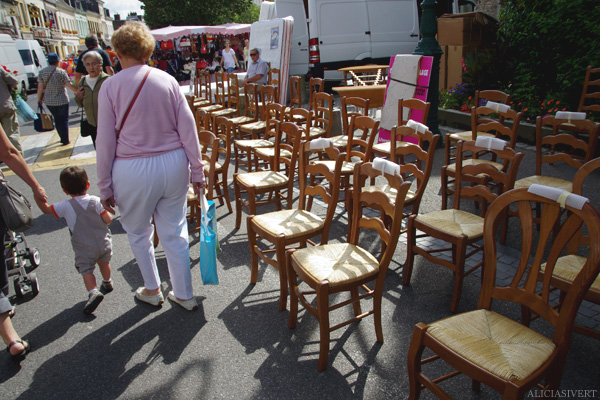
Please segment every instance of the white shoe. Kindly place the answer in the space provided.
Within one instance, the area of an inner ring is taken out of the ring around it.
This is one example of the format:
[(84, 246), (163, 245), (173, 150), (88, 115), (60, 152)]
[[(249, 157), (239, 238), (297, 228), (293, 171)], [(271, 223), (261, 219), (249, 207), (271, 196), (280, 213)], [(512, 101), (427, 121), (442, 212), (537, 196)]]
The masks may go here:
[(136, 290), (135, 294), (135, 298), (143, 302), (145, 302), (154, 306), (159, 306), (164, 302), (164, 298), (162, 293), (160, 291), (158, 294), (154, 295), (144, 295), (143, 292), (145, 289), (144, 287), (140, 287)]
[(198, 305), (196, 300), (193, 296), (191, 299), (187, 300), (181, 300), (177, 299), (172, 290), (168, 294), (168, 298), (172, 301), (178, 304), (182, 307), (189, 311), (192, 311), (198, 309)]

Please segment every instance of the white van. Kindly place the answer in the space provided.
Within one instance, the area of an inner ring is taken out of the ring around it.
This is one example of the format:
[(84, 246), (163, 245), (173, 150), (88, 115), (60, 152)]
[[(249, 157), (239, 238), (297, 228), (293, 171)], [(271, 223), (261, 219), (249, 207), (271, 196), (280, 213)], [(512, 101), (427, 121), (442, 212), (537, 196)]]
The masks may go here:
[(277, 18), (292, 16), (294, 20), (290, 61), (290, 75), (302, 75), (308, 72), (314, 76), (324, 77), (329, 80), (341, 79), (341, 74), (336, 70), (343, 67), (372, 63), (379, 64), (388, 64), (391, 55), (412, 53), (418, 44), (419, 33), (418, 9), (416, 0), (276, 0), (274, 4), (275, 12), (260, 13), (266, 16)]
[(29, 89), (29, 81), (26, 74), (25, 67), (13, 39), (8, 34), (0, 34), (0, 65), (6, 66), (10, 72), (17, 71), (16, 75), (19, 81), (19, 90), (23, 97), (27, 99), (27, 92)]
[(26, 73), (29, 81), (29, 85), (32, 89), (37, 87), (39, 71), (48, 66), (47, 59), (41, 46), (37, 40), (15, 40), (15, 43), (25, 66)]

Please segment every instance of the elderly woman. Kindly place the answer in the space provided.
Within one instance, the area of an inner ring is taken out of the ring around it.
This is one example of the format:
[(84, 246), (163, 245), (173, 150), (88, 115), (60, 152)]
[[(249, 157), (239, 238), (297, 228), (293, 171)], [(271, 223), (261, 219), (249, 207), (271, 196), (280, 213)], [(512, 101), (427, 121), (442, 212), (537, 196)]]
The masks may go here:
[(105, 79), (109, 77), (102, 69), (102, 57), (97, 51), (89, 51), (83, 55), (83, 62), (88, 74), (87, 76), (83, 76), (78, 84), (78, 91), (75, 99), (78, 106), (83, 107), (86, 115), (87, 123), (94, 128), (90, 135), (92, 139), (94, 147), (96, 147), (98, 104), (98, 95), (101, 87)]
[(157, 306), (164, 302), (152, 241), (153, 234), (152, 215), (166, 256), (173, 291), (168, 294), (170, 300), (191, 311), (198, 308), (192, 289), (186, 210), (190, 171), (193, 188), (197, 195), (205, 185), (200, 149), (193, 115), (175, 79), (165, 72), (145, 65), (154, 50), (155, 40), (146, 25), (138, 22), (129, 22), (113, 34), (111, 42), (123, 67), (122, 71), (104, 82), (98, 98), (97, 162), (98, 182), (102, 203), (109, 212), (114, 213), (113, 207), (118, 206), (121, 214), (120, 221), (126, 233), (143, 278), (144, 286), (137, 289), (135, 295), (138, 300)]

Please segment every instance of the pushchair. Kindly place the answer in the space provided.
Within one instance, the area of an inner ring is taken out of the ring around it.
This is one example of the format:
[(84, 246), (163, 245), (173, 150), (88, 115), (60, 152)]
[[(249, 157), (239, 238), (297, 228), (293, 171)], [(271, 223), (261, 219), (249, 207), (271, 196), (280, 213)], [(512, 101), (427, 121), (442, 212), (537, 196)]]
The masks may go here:
[(4, 240), (4, 254), (9, 276), (16, 275), (13, 284), (16, 296), (19, 298), (24, 296), (27, 291), (31, 291), (34, 296), (39, 293), (39, 285), (35, 272), (27, 272), (31, 271), (40, 265), (41, 259), (40, 253), (37, 248), (29, 248), (24, 234), (7, 231)]

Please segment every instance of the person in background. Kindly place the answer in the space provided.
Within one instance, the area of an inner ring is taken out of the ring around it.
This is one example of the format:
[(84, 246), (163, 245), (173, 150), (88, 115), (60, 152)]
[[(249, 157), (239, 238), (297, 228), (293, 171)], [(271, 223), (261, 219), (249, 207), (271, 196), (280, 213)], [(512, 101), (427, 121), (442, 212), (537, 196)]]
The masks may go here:
[(243, 59), (245, 67), (244, 67), (246, 71), (248, 69), (249, 57), (249, 39), (245, 39), (244, 43), (243, 54)]
[[(102, 71), (102, 57), (96, 52), (89, 52), (82, 56), (82, 61), (88, 73), (88, 75), (82, 77), (78, 85), (78, 89), (75, 100), (79, 107), (83, 107), (85, 112), (88, 123), (94, 127), (97, 127), (98, 101), (98, 94), (103, 82), (110, 76)], [(96, 130), (90, 134), (94, 147), (96, 146)]]
[(105, 50), (107, 54), (108, 54), (112, 65), (115, 66), (116, 53), (113, 51), (111, 46), (106, 46)]
[[(29, 343), (20, 337), (13, 326), (10, 318), (14, 315), (14, 310), (8, 298), (9, 290), (9, 284), (7, 264), (5, 258), (4, 252), (0, 250), (0, 334), (12, 359), (16, 361), (21, 361), (30, 349)], [(31, 187), (34, 198), (38, 201), (47, 202), (47, 197), (44, 188), (39, 184), (29, 169), (20, 152), (12, 145), (1, 126), (0, 127), (0, 157), (3, 161), (11, 170)], [(0, 236), (5, 237), (7, 229), (2, 218), (0, 216)]]
[(69, 107), (69, 100), (67, 88), (76, 93), (77, 89), (72, 84), (66, 71), (58, 68), (59, 56), (55, 53), (50, 53), (47, 55), (49, 66), (43, 69), (39, 73), (39, 81), (37, 93), (39, 105), (46, 103), (49, 110), (54, 117), (54, 122), (61, 141), (62, 146), (70, 144), (68, 127)]
[[(135, 296), (139, 301), (159, 307), (164, 301), (152, 240), (154, 235), (153, 216), (167, 261), (172, 288), (168, 295), (171, 301), (190, 311), (199, 308), (193, 292), (190, 266), (189, 241), (186, 215), (187, 195), (190, 182), (190, 170), (193, 189), (196, 194), (206, 186), (195, 120), (177, 81), (167, 73), (146, 65), (155, 48), (155, 40), (147, 26), (139, 22), (129, 21), (114, 33), (111, 40), (123, 68), (121, 72), (105, 81), (98, 97), (97, 163), (98, 185), (104, 208), (114, 214), (114, 207), (119, 206), (121, 224), (126, 232), (145, 285), (136, 289)], [(131, 104), (133, 104), (125, 122), (124, 117)], [(139, 96), (131, 103), (139, 89)]]
[(12, 99), (11, 92), (17, 88), (19, 83), (15, 76), (14, 76), (2, 68), (0, 68), (0, 123), (13, 146), (22, 154), (22, 149), (20, 141), (20, 136), (19, 125), (16, 112), (16, 107)]
[(98, 39), (95, 34), (91, 34), (86, 37), (85, 42), (86, 48), (88, 49), (81, 53), (78, 59), (76, 67), (75, 82), (77, 85), (80, 81), (82, 76), (87, 74), (83, 61), (83, 57), (86, 53), (90, 51), (94, 51), (98, 52), (101, 56), (103, 60), (103, 71), (108, 74), (112, 76), (114, 72), (112, 68), (112, 65), (109, 54), (98, 46)]
[(237, 66), (238, 70), (240, 68), (237, 60), (237, 56), (235, 51), (230, 47), (230, 41), (225, 39), (225, 46), (222, 52), (222, 56), (221, 60), (220, 65), (228, 74), (232, 73)]
[(268, 67), (267, 63), (260, 58), (260, 51), (256, 48), (252, 48), (249, 52), (251, 59), (248, 68), (247, 74), (244, 80), (244, 84), (253, 82), (259, 84), (267, 84), (268, 80)]

